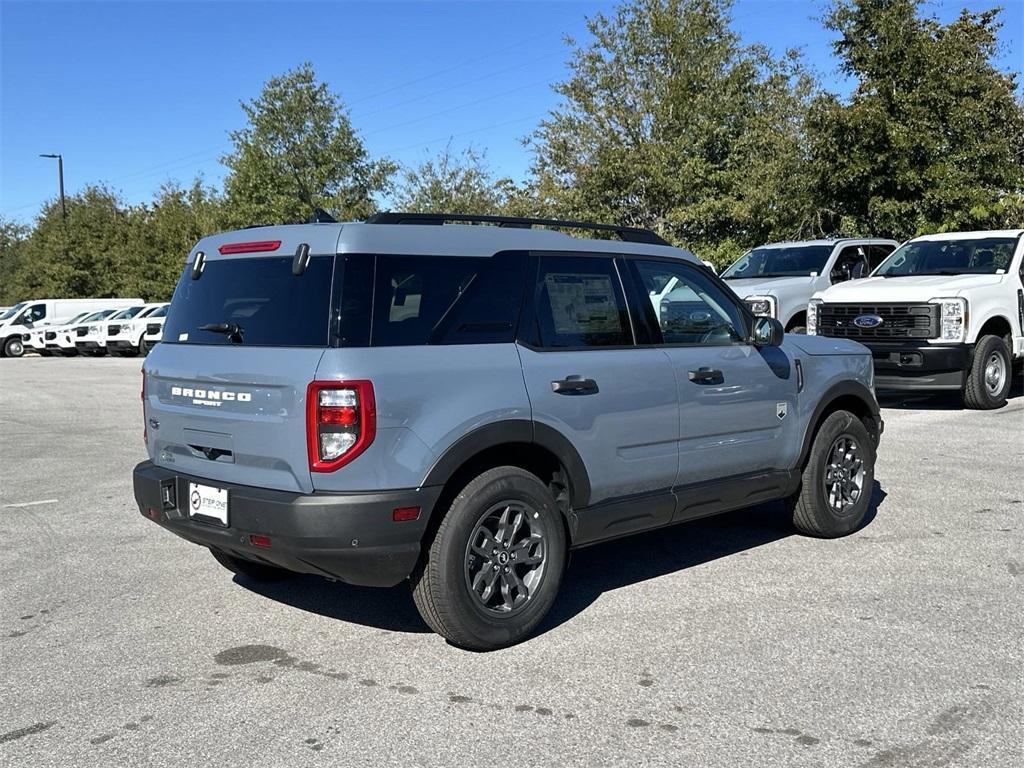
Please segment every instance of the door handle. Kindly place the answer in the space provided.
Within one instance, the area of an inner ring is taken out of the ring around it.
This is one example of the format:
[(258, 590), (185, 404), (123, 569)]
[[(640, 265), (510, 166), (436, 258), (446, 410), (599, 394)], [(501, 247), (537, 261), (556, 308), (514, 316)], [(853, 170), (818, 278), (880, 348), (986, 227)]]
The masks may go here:
[(692, 370), (688, 372), (688, 379), (697, 384), (717, 384), (724, 383), (724, 375), (722, 371), (708, 367), (701, 367), (696, 370)]
[(571, 375), (562, 380), (556, 380), (551, 382), (552, 391), (557, 394), (570, 395), (585, 395), (596, 394), (600, 391), (595, 380), (577, 375)]

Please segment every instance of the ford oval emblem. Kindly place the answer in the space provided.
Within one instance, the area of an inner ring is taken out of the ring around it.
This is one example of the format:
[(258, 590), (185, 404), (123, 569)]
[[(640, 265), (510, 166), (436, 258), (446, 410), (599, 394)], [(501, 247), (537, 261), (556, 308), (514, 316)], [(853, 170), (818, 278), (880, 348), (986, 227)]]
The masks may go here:
[(872, 314), (857, 316), (853, 321), (854, 325), (861, 328), (876, 328), (884, 323), (883, 318), (877, 315)]

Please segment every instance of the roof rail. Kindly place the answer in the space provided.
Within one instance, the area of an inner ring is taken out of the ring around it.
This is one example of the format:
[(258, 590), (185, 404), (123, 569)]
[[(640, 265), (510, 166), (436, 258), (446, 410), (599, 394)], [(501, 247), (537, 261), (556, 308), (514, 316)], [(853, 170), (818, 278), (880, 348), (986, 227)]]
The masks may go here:
[(671, 245), (667, 241), (649, 229), (578, 221), (493, 215), (452, 214), (446, 213), (416, 213), (384, 212), (375, 214), (365, 221), (370, 224), (391, 224), (442, 225), (447, 222), (483, 223), (496, 225), (500, 227), (529, 228), (540, 226), (555, 229), (576, 229), (615, 233), (623, 242), (640, 243), (655, 245)]

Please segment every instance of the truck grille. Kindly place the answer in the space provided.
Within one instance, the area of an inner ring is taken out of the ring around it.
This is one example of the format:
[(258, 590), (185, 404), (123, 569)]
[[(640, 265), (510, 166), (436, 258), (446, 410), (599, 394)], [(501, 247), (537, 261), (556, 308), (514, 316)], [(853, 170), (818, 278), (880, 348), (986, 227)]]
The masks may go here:
[(87, 335), (88, 331), (88, 327), (77, 327), (76, 330), (76, 335), (79, 337), (83, 337)]
[(117, 324), (108, 326), (108, 335), (113, 336), (117, 335), (121, 331), (121, 326)]
[[(825, 303), (818, 306), (818, 334), (826, 336), (864, 340), (911, 339), (924, 339), (937, 338), (939, 334), (940, 308), (938, 304), (833, 304)], [(854, 319), (867, 315), (876, 315), (883, 321), (875, 327), (862, 327), (855, 324)]]
[(52, 341), (56, 339), (56, 332), (52, 331), (44, 332), (44, 339), (47, 341)]

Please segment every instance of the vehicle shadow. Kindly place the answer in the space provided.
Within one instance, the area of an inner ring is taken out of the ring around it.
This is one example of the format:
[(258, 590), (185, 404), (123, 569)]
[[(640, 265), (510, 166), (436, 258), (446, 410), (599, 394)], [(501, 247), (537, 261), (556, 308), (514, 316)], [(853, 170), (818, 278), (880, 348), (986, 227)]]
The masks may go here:
[[(916, 392), (889, 390), (878, 390), (877, 395), (880, 406), (884, 408), (907, 410), (954, 411), (965, 410), (962, 395), (958, 392)], [(1024, 398), (1024, 376), (1017, 372), (1013, 378), (1007, 402), (1011, 404)]]
[(273, 582), (257, 582), (237, 574), (234, 578), (235, 583), (259, 595), (300, 610), (337, 620), (396, 632), (425, 633), (430, 631), (419, 615), (413, 603), (408, 583), (404, 582), (389, 588), (361, 587), (327, 580), (318, 576), (300, 575)]
[[(574, 551), (559, 594), (551, 611), (535, 634), (542, 634), (570, 620), (595, 602), (603, 593), (749, 550), (795, 534), (781, 502), (756, 506), (714, 517), (661, 529)], [(421, 633), (429, 631), (414, 607), (408, 585), (404, 583), (391, 588), (360, 587), (328, 581), (320, 577), (299, 575), (278, 582), (256, 582), (237, 574), (234, 579), (237, 584), (259, 595), (300, 610), (337, 620), (396, 632)], [(875, 481), (870, 506), (862, 528), (871, 524), (887, 494)]]
[[(573, 618), (595, 602), (603, 593), (754, 549), (797, 534), (782, 502), (772, 502), (705, 519), (673, 526), (585, 548), (573, 553), (570, 566), (563, 580), (559, 598), (536, 634), (542, 634)], [(887, 494), (875, 480), (867, 514), (858, 531), (872, 524)]]

